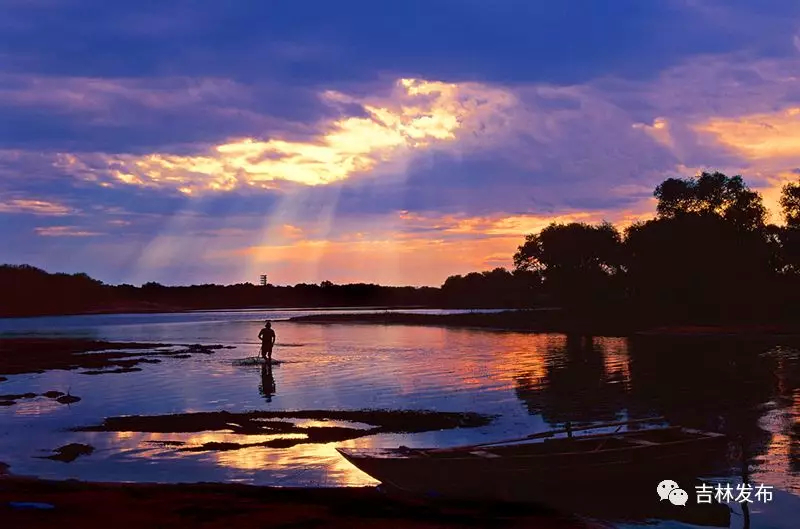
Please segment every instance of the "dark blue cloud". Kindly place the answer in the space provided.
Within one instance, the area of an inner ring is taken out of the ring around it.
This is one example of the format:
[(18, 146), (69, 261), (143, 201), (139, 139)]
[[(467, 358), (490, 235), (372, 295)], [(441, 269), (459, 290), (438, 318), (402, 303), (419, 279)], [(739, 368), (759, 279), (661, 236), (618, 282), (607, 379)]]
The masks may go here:
[[(0, 93), (20, 94), (29, 91), (45, 95), (61, 90), (59, 78), (90, 77), (116, 83), (124, 90), (110, 93), (72, 85), (77, 100), (103, 100), (100, 109), (86, 110), (62, 100), (60, 106), (6, 96), (0, 99), (0, 148), (46, 149), (137, 153), (181, 150), (185, 144), (215, 144), (236, 136), (268, 138), (274, 135), (305, 134), (312, 123), (346, 114), (364, 115), (359, 105), (331, 107), (317, 97), (322, 88), (371, 93), (388, 89), (387, 81), (402, 75), (449, 81), (475, 80), (509, 84), (531, 82), (570, 84), (607, 76), (646, 78), (692, 55), (747, 50), (757, 55), (796, 54), (791, 37), (800, 21), (800, 3), (783, 0), (761, 3), (716, 0), (644, 2), (640, 0), (545, 2), (522, 0), (405, 0), (400, 2), (304, 0), (285, 2), (196, 0), (120, 2), (102, 0), (50, 1), (0, 3), (0, 79)], [(232, 86), (204, 92), (199, 98), (153, 109), (141, 98), (192, 93), (198, 79), (226, 79)], [(33, 78), (49, 80), (45, 87), (32, 88)], [(641, 102), (640, 115), (649, 117), (653, 111)], [(575, 105), (567, 99), (549, 104)]]
[(314, 91), (298, 87), (282, 87), (269, 84), (246, 86), (223, 80), (159, 79), (112, 79), (104, 80), (70, 79), (61, 81), (46, 76), (0, 76), (0, 120), (0, 147), (12, 148), (141, 153), (166, 150), (177, 154), (183, 145), (219, 144), (232, 137), (268, 138), (272, 135), (303, 137), (309, 134), (308, 125), (322, 119), (330, 119), (353, 113), (358, 109), (326, 105)]
[(752, 48), (790, 54), (793, 45), (784, 32), (800, 10), (793, 2), (766, 3), (778, 9), (774, 11), (739, 1), (734, 7), (739, 18), (753, 12), (762, 23), (760, 39), (754, 43), (747, 28), (735, 27), (676, 1), (643, 2), (639, 0), (539, 2), (524, 0), (405, 0), (401, 2), (377, 2), (373, 0), (265, 2), (258, 0), (219, 2), (215, 0), (119, 3), (102, 0), (87, 0), (55, 3), (45, 9), (15, 2), (0, 11), (7, 21), (0, 37), (0, 49), (12, 50), (6, 60), (9, 68), (20, 71), (68, 75), (108, 76), (220, 75), (248, 82), (266, 78), (301, 85), (374, 79), (381, 71), (451, 80), (477, 79), (504, 82), (537, 81), (572, 83), (611, 73), (632, 76), (648, 76), (688, 55)]

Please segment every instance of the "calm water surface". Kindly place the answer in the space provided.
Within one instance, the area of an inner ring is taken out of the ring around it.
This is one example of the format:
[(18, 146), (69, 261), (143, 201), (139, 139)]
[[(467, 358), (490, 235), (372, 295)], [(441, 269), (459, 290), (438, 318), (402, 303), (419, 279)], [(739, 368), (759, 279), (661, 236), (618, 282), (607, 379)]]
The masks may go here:
[[(0, 394), (67, 390), (83, 399), (67, 407), (40, 396), (0, 410), (0, 460), (11, 464), (14, 473), (56, 478), (127, 481), (225, 481), (288, 486), (335, 486), (376, 484), (373, 480), (345, 462), (335, 451), (335, 446), (445, 446), (515, 437), (560, 426), (565, 422), (601, 422), (662, 415), (674, 423), (730, 433), (747, 464), (732, 467), (725, 481), (736, 484), (744, 472), (752, 483), (772, 484), (776, 489), (772, 502), (751, 505), (753, 529), (790, 529), (800, 524), (800, 352), (787, 344), (757, 345), (718, 341), (667, 342), (650, 339), (604, 338), (405, 326), (296, 324), (281, 320), (304, 312), (231, 311), (172, 314), (78, 316), (0, 320), (0, 334), (44, 334), (114, 340), (235, 345), (211, 355), (164, 359), (160, 364), (139, 364), (140, 372), (87, 376), (76, 370), (11, 376), (0, 384)], [(287, 449), (258, 447), (218, 452), (181, 452), (151, 441), (182, 441), (194, 444), (216, 441), (251, 443), (269, 439), (218, 432), (180, 434), (69, 432), (68, 428), (98, 424), (107, 416), (227, 410), (352, 410), (365, 408), (478, 412), (499, 415), (489, 426), (405, 435), (376, 435), (340, 443), (298, 445)], [(260, 367), (236, 362), (258, 353), (257, 335), (265, 316), (275, 321), (277, 340), (274, 357), (286, 362), (273, 368), (273, 389), (264, 390)], [(69, 464), (38, 458), (69, 442), (92, 444), (96, 451)], [(736, 503), (730, 527), (741, 527), (740, 507)], [(659, 520), (657, 527), (693, 527), (675, 521)]]

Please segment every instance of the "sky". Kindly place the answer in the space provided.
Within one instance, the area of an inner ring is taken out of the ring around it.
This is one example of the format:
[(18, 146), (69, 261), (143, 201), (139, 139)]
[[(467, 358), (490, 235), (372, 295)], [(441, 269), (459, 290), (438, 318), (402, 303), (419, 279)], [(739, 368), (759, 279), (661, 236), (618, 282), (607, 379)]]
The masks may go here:
[(553, 222), (612, 222), (621, 227), (654, 216), (653, 188), (667, 177), (690, 177), (705, 169), (740, 175), (762, 195), (776, 222), (780, 221), (777, 203), (781, 184), (800, 179), (800, 3), (795, 0), (561, 0), (393, 0), (193, 1), (7, 0), (0, 2), (0, 263), (30, 264), (52, 272), (83, 272), (110, 284), (156, 281), (167, 285), (254, 282), (264, 273), (272, 284), (373, 282), (390, 285), (440, 285), (448, 276), (512, 265), (512, 256), (525, 237)]

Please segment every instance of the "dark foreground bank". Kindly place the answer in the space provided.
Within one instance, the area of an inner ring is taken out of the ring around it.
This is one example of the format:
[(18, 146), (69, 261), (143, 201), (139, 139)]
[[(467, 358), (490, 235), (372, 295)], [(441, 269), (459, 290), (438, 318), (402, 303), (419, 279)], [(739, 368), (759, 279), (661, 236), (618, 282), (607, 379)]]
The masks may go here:
[(296, 489), (258, 487), (233, 484), (96, 484), (73, 481), (47, 481), (6, 475), (0, 477), (0, 519), (3, 527), (16, 528), (62, 527), (136, 529), (145, 527), (222, 529), (279, 528), (332, 528), (365, 529), (370, 528), (441, 529), (476, 527), (562, 529), (586, 529), (601, 527), (575, 518), (534, 508), (516, 508), (448, 506), (400, 501), (387, 497), (374, 488)]

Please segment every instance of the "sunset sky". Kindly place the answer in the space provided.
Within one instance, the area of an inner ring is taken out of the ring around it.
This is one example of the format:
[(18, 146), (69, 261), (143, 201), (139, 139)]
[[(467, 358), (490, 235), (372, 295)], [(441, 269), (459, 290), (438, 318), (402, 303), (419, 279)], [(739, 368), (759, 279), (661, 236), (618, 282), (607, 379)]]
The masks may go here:
[(507, 266), (524, 236), (554, 220), (625, 223), (654, 216), (653, 187), (669, 176), (687, 177), (707, 168), (740, 175), (763, 195), (774, 214), (780, 184), (800, 178), (800, 3), (796, 0), (581, 0), (544, 2), (532, 0), (251, 0), (213, 1), (3, 0), (0, 4), (0, 263), (30, 264), (55, 272), (85, 272), (108, 283), (157, 281), (166, 284), (257, 282), (263, 272), (273, 284), (367, 282), (401, 285), (439, 285), (450, 275)]

